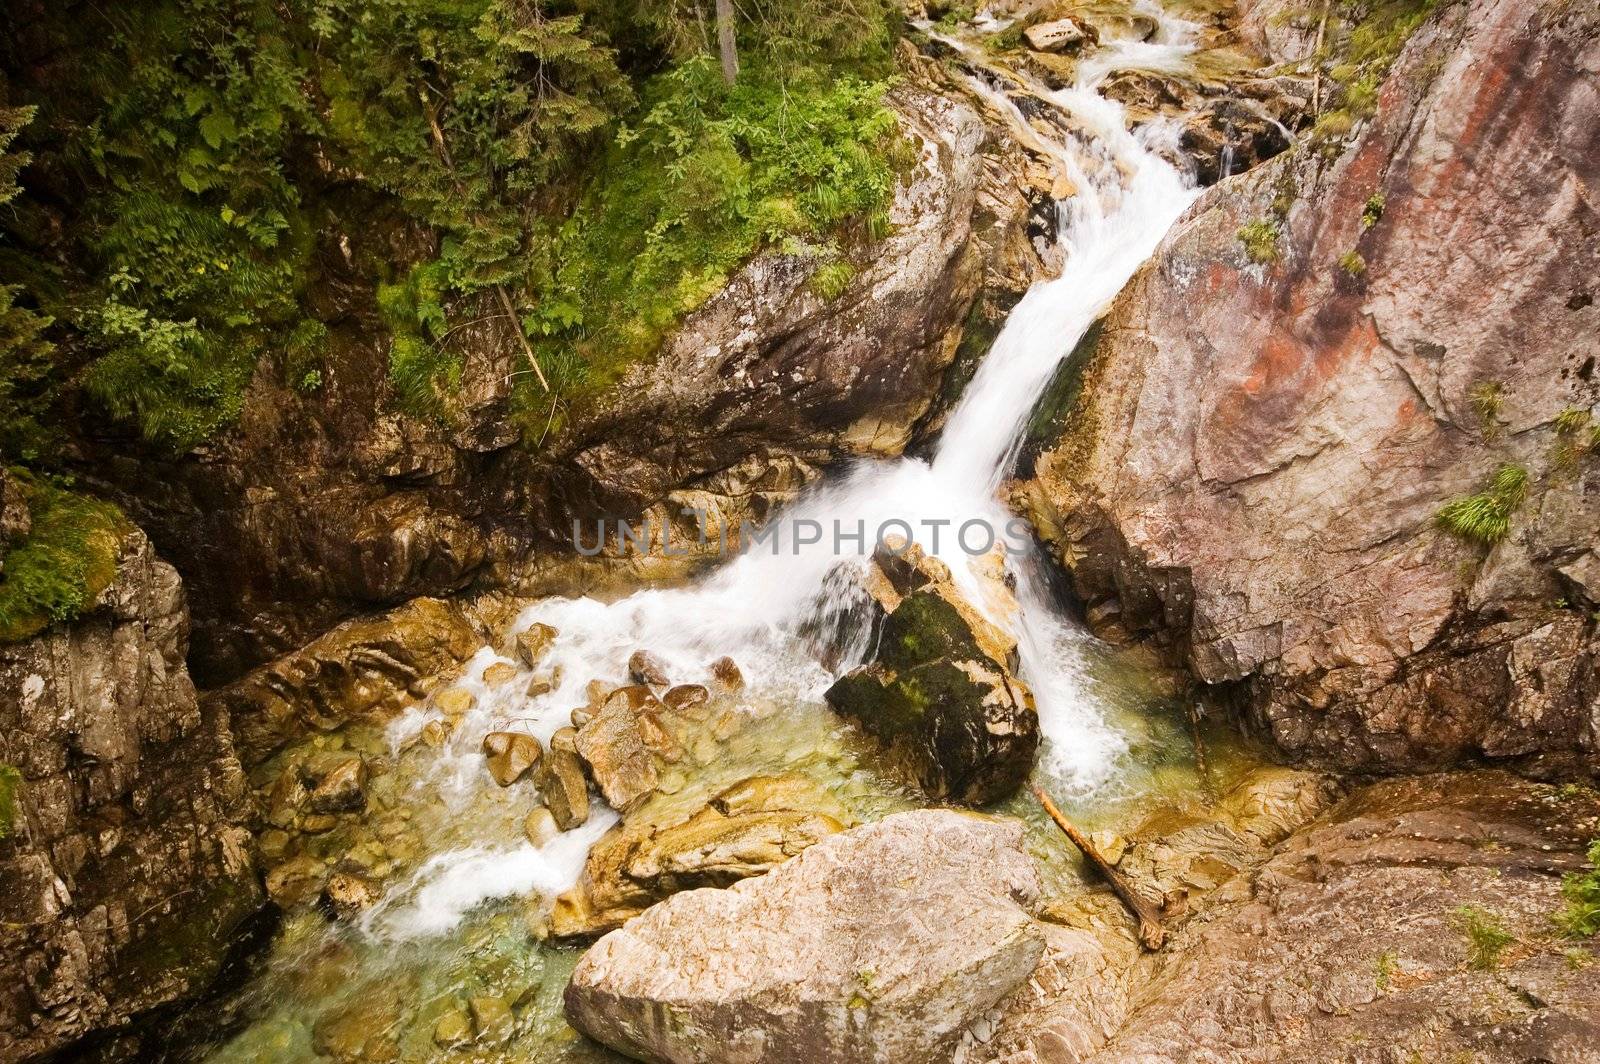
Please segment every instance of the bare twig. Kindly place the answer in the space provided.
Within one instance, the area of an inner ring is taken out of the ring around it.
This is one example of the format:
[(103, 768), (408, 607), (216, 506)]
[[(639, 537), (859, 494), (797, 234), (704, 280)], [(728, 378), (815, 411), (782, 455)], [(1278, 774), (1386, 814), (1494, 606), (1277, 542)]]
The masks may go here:
[(1122, 875), (1107, 861), (1081, 832), (1068, 821), (1055, 804), (1039, 785), (1033, 784), (1031, 789), (1049, 816), (1108, 882), (1117, 896), (1137, 920), (1139, 941), (1144, 948), (1154, 951), (1160, 949), (1164, 943), (1166, 934), (1158, 909), (1136, 892)]
[(1321, 55), (1324, 43), (1325, 33), (1332, 0), (1324, 0), (1320, 19), (1312, 53), (1312, 61), (1314, 65), (1312, 108), (1313, 118), (1320, 116), (1320, 105), (1322, 66)]
[(529, 363), (546, 393), (551, 391), (550, 386), (538, 362), (534, 351), (523, 329), (510, 298), (503, 284), (495, 284), (495, 289), (506, 315), (511, 319), (512, 328), (521, 343)]

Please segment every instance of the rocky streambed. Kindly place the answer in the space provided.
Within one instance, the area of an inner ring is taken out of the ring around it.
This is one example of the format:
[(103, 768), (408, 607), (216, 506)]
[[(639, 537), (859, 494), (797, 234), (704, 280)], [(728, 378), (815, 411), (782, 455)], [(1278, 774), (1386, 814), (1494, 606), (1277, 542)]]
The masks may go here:
[[(545, 602), (522, 609), (495, 645), (474, 647), (459, 667), (414, 679), (373, 717), (324, 722), (317, 734), (272, 747), (249, 775), (268, 824), (260, 838), (267, 893), (286, 915), (250, 984), (225, 1002), (232, 1027), (200, 1039), (207, 1060), (619, 1059), (572, 1029), (569, 979), (591, 942), (672, 897), (697, 897), (783, 866), (806, 851), (874, 823), (915, 852), (938, 839), (895, 826), (929, 800), (916, 772), (942, 752), (926, 748), (921, 761), (884, 756), (894, 744), (845, 721), (822, 702), (746, 676), (733, 658), (713, 660), (704, 675), (684, 674), (665, 657), (624, 645), (596, 655), (544, 620), (602, 605)], [(1209, 728), (1204, 775), (1196, 765), (1190, 722), (1163, 676), (1144, 676), (1139, 663), (1090, 653), (1081, 661), (1085, 680), (1128, 744), (1115, 781), (1067, 805), (1114, 852), (1127, 846), (1112, 829), (1165, 810), (1203, 809), (1217, 791), (1249, 784), (1260, 758), (1224, 729)], [(1013, 910), (1030, 927), (1047, 904), (1066, 907), (1093, 888), (1075, 854), (1031, 800), (1016, 795), (998, 807), (999, 820), (952, 813), (955, 822), (1001, 829), (1007, 860), (1028, 871), (1029, 908)], [(966, 878), (907, 877), (903, 859), (868, 846), (854, 864), (867, 884), (920, 882), (959, 911), (981, 915), (994, 888), (974, 869)], [(343, 629), (303, 652), (300, 674), (327, 675), (307, 660), (322, 652), (347, 661), (353, 636), (371, 638), (371, 624)], [(905, 898), (855, 899), (828, 888), (861, 919), (907, 907)], [(597, 676), (569, 675), (574, 659), (609, 662)], [(944, 1020), (947, 1035), (978, 1016), (965, 1005)], [(874, 947), (914, 961), (887, 929)], [(512, 762), (500, 736), (517, 736), (526, 754)], [(898, 578), (938, 566), (918, 553)], [(808, 938), (805, 921), (784, 916), (777, 925)], [(629, 961), (612, 966), (645, 977), (657, 969)], [(395, 638), (419, 607), (393, 616)], [(329, 691), (313, 683), (301, 695), (312, 702)], [(735, 919), (730, 926), (759, 928), (763, 921)], [(960, 980), (945, 992), (971, 997)], [(564, 757), (577, 775), (562, 780)], [(564, 709), (581, 691), (585, 706)]]

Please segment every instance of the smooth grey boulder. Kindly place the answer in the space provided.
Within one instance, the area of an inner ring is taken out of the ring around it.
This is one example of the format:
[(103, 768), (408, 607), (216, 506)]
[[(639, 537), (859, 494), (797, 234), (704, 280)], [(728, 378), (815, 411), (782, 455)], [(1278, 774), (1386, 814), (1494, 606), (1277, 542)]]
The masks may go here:
[(824, 839), (764, 876), (742, 881), (727, 889), (698, 889), (676, 895), (601, 939), (578, 964), (565, 994), (566, 1014), (575, 1027), (622, 1053), (649, 1062), (741, 1064), (769, 1061), (847, 1064), (925, 1062), (947, 1059), (964, 1029), (1029, 977), (1045, 948), (1044, 932), (1032, 915), (1041, 887), (1031, 860), (1022, 849), (1022, 823), (946, 810), (917, 810)]

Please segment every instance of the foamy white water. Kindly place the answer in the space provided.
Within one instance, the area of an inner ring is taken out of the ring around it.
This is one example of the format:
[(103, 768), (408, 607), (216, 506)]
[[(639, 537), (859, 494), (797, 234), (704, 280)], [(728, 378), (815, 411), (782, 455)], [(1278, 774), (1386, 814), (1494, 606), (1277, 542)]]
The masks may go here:
[[(1031, 87), (1065, 115), (1059, 141), (1031, 126), (1005, 95), (975, 80), (974, 88), (1013, 122), (1030, 145), (1046, 149), (1077, 192), (1057, 205), (1066, 260), (1060, 277), (1038, 283), (1018, 303), (950, 418), (931, 462), (908, 458), (859, 463), (810, 491), (778, 517), (777, 548), (739, 556), (691, 587), (643, 590), (609, 604), (586, 598), (545, 600), (526, 609), (515, 628), (543, 621), (561, 631), (545, 664), (563, 669), (558, 689), (532, 700), (525, 696), (526, 674), (496, 689), (467, 679), (479, 701), (438, 759), (432, 776), (418, 783), (463, 808), (486, 782), (478, 746), (485, 731), (512, 725), (548, 740), (596, 676), (625, 683), (627, 657), (642, 647), (663, 659), (671, 675), (692, 682), (706, 676), (714, 659), (731, 654), (743, 671), (751, 697), (776, 703), (817, 702), (836, 676), (861, 661), (866, 646), (835, 646), (830, 656), (818, 652), (837, 634), (828, 621), (847, 612), (858, 589), (836, 576), (842, 561), (831, 531), (837, 526), (865, 533), (842, 564), (864, 566), (878, 529), (891, 520), (911, 524), (917, 543), (949, 564), (956, 580), (982, 605), (984, 582), (956, 538), (962, 525), (978, 520), (1013, 542), (1005, 563), (1017, 582), (1018, 614), (996, 618), (1018, 636), (1022, 675), (1035, 693), (1045, 740), (1039, 769), (1060, 789), (1081, 794), (1105, 784), (1127, 744), (1086, 692), (1079, 664), (1086, 635), (1054, 607), (1031, 541), (1002, 533), (1013, 520), (996, 493), (1012, 470), (1028, 415), (1052, 375), (1196, 195), (1155, 149), (1159, 128), (1130, 134), (1122, 107), (1095, 91), (1107, 74), (1124, 69), (1178, 69), (1190, 53), (1191, 26), (1145, 4), (1162, 28), (1151, 41), (1108, 41), (1081, 65), (1077, 85), (1057, 92)], [(437, 855), (366, 919), (368, 932), (396, 939), (441, 933), (482, 901), (536, 890), (556, 894), (576, 882), (586, 850), (615, 817), (602, 817), (543, 846), (497, 851), (474, 847)], [(394, 722), (390, 735), (397, 744), (422, 726), (420, 709)], [(808, 521), (824, 529), (820, 543), (806, 544), (793, 534)], [(495, 656), (487, 647), (464, 673), (475, 678)]]

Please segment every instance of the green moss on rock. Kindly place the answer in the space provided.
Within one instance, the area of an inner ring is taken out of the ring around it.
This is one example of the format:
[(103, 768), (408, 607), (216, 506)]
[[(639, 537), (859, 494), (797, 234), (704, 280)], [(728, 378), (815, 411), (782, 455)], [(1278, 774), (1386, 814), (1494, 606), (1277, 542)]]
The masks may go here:
[(33, 636), (51, 624), (69, 621), (88, 609), (115, 577), (120, 545), (131, 525), (115, 505), (52, 485), (20, 471), (13, 471), (28, 496), (32, 523), (30, 533), (7, 553), (0, 576), (0, 643), (15, 642)]
[(860, 722), (863, 729), (887, 745), (892, 766), (932, 796), (981, 805), (1004, 799), (1017, 789), (1030, 771), (1039, 739), (1036, 716), (1024, 688), (1008, 678), (1004, 666), (985, 655), (971, 629), (956, 607), (934, 590), (925, 589), (908, 596), (885, 620), (876, 661), (853, 671), (830, 687), (826, 697), (835, 710)]
[(19, 812), (18, 804), (22, 785), (22, 778), (18, 769), (8, 764), (0, 764), (0, 840), (9, 837), (14, 831)]

